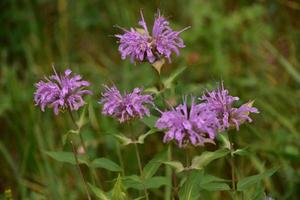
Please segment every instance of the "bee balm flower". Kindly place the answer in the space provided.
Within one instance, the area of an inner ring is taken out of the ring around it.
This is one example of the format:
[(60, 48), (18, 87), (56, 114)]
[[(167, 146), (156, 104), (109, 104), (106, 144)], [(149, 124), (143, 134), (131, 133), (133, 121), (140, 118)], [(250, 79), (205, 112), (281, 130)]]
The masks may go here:
[(103, 104), (102, 114), (106, 115), (111, 116), (117, 119), (122, 123), (136, 118), (142, 118), (146, 115), (149, 116), (150, 112), (146, 105), (154, 105), (152, 95), (142, 95), (142, 89), (138, 88), (135, 88), (132, 93), (127, 93), (122, 96), (119, 90), (115, 86), (111, 87), (105, 86), (105, 92), (102, 93), (102, 97), (98, 103)]
[(207, 93), (202, 96), (201, 101), (202, 99), (207, 106), (207, 108), (213, 112), (215, 112), (220, 124), (221, 130), (223, 131), (233, 126), (235, 126), (237, 130), (239, 130), (239, 126), (245, 122), (246, 121), (247, 121), (251, 122), (252, 120), (249, 116), (250, 113), (259, 113), (258, 109), (254, 107), (252, 107), (253, 101), (248, 102), (237, 108), (232, 105), (240, 99), (237, 97), (230, 96), (228, 90), (224, 89), (223, 82), (220, 87), (216, 90)]
[(165, 129), (166, 131), (164, 138), (164, 142), (168, 142), (174, 139), (180, 148), (189, 143), (196, 146), (203, 145), (206, 142), (212, 142), (216, 135), (218, 128), (218, 121), (216, 117), (214, 112), (211, 112), (207, 109), (205, 104), (196, 104), (192, 96), (192, 102), (189, 110), (185, 99), (183, 104), (178, 105), (177, 107), (169, 111), (161, 112), (161, 117), (157, 120), (156, 125), (157, 128), (163, 130)]
[(44, 80), (42, 80), (35, 84), (37, 89), (34, 95), (34, 100), (36, 105), (40, 106), (42, 111), (44, 111), (46, 106), (53, 107), (54, 112), (57, 116), (60, 110), (68, 109), (73, 110), (77, 110), (85, 104), (85, 102), (83, 99), (83, 95), (92, 94), (92, 92), (83, 88), (90, 86), (89, 82), (82, 80), (81, 76), (77, 75), (71, 76), (72, 71), (69, 69), (65, 70), (64, 74), (60, 75), (57, 74), (53, 67), (55, 74)]
[(141, 62), (146, 61), (152, 63), (163, 58), (167, 58), (171, 63), (171, 53), (174, 52), (179, 56), (179, 49), (185, 47), (183, 40), (179, 36), (182, 32), (189, 28), (189, 26), (179, 31), (174, 31), (170, 26), (168, 21), (164, 17), (160, 15), (160, 12), (156, 15), (151, 35), (148, 30), (147, 25), (141, 11), (141, 19), (139, 22), (140, 28), (132, 28), (128, 30), (121, 28), (124, 32), (124, 35), (119, 34), (115, 35), (119, 40), (119, 51), (121, 54), (122, 60), (129, 56), (132, 63), (135, 61)]

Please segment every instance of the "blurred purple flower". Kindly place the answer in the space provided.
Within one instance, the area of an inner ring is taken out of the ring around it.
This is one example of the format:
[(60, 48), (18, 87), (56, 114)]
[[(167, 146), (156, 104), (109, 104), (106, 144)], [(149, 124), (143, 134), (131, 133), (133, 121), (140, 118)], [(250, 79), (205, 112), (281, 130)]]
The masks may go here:
[(167, 58), (171, 63), (171, 53), (174, 52), (179, 56), (179, 49), (185, 47), (183, 40), (179, 36), (182, 32), (188, 29), (189, 27), (184, 28), (180, 31), (173, 31), (169, 25), (169, 23), (164, 17), (160, 15), (160, 12), (156, 15), (151, 36), (148, 30), (147, 25), (141, 11), (141, 19), (138, 24), (143, 28), (131, 28), (130, 31), (123, 28), (121, 28), (125, 33), (122, 35), (119, 34), (115, 35), (119, 40), (119, 51), (123, 60), (127, 57), (130, 57), (132, 63), (135, 61), (140, 61), (138, 62), (147, 61), (153, 63), (157, 60), (163, 58)]
[(209, 92), (208, 92), (202, 96), (201, 100), (203, 100), (209, 110), (216, 113), (221, 129), (219, 130), (223, 131), (233, 126), (235, 126), (237, 130), (239, 130), (239, 126), (245, 122), (246, 121), (247, 121), (251, 122), (252, 120), (249, 116), (250, 113), (259, 113), (258, 109), (254, 107), (252, 107), (252, 105), (254, 101), (248, 101), (250, 102), (244, 104), (238, 108), (233, 107), (234, 103), (240, 99), (238, 97), (234, 97), (230, 95), (227, 89), (224, 89), (223, 82), (220, 87), (216, 90)]
[(81, 75), (76, 75), (72, 77), (70, 76), (72, 72), (70, 69), (65, 70), (64, 75), (58, 75), (53, 67), (53, 69), (55, 74), (49, 77), (50, 78), (45, 77), (45, 80), (42, 80), (35, 84), (37, 89), (34, 95), (34, 100), (36, 105), (40, 106), (42, 111), (44, 112), (46, 106), (53, 107), (54, 111), (56, 115), (58, 114), (60, 109), (63, 110), (68, 108), (71, 110), (77, 110), (85, 104), (83, 99), (83, 95), (88, 94), (92, 94), (92, 92), (83, 88), (90, 86), (89, 82), (82, 80)]
[(128, 93), (122, 96), (119, 90), (115, 86), (111, 87), (105, 86), (105, 92), (102, 93), (102, 97), (98, 103), (103, 104), (102, 114), (106, 115), (111, 116), (117, 119), (122, 123), (130, 120), (136, 118), (143, 118), (145, 115), (150, 116), (150, 111), (146, 106), (147, 104), (154, 105), (152, 95), (142, 95), (142, 89), (138, 88), (135, 88), (132, 93)]
[(206, 104), (195, 104), (195, 98), (192, 97), (191, 107), (188, 110), (187, 101), (185, 98), (183, 104), (178, 105), (176, 108), (171, 110), (172, 111), (161, 112), (161, 116), (156, 123), (156, 127), (159, 129), (167, 129), (164, 138), (164, 142), (168, 142), (174, 140), (177, 142), (179, 147), (182, 147), (187, 144), (190, 143), (196, 146), (200, 145), (204, 145), (205, 142), (212, 142), (216, 135), (218, 128), (218, 121), (214, 112), (210, 112), (206, 107)]

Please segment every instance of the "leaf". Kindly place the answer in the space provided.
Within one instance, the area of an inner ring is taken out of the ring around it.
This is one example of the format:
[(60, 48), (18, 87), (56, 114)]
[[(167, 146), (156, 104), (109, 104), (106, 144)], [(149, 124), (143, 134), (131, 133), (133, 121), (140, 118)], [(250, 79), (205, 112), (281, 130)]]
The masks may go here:
[(84, 106), (83, 111), (82, 111), (79, 119), (76, 123), (78, 127), (78, 129), (81, 129), (87, 122), (88, 121), (85, 116), (86, 114), (87, 106)]
[(227, 191), (232, 189), (227, 185), (229, 184), (217, 182), (211, 182), (213, 183), (208, 183), (204, 185), (201, 185), (201, 188), (209, 191)]
[(163, 161), (167, 159), (167, 150), (164, 150), (163, 152), (157, 155), (151, 160), (146, 164), (143, 170), (143, 177), (146, 179), (150, 178), (155, 174), (162, 163)]
[(155, 61), (152, 65), (158, 73), (159, 75), (161, 71), (161, 69), (163, 66), (165, 62), (165, 60), (163, 57), (162, 59)]
[(112, 190), (112, 200), (126, 200), (128, 199), (126, 191), (122, 183), (122, 180), (120, 174), (119, 174), (115, 184), (114, 185), (113, 189)]
[(98, 158), (94, 160), (93, 160), (91, 164), (92, 167), (97, 168), (102, 168), (106, 169), (110, 171), (114, 171), (117, 172), (122, 171), (122, 169), (119, 165), (112, 161), (106, 158)]
[(228, 134), (226, 133), (221, 133), (223, 134), (218, 134), (217, 138), (222, 144), (222, 148), (224, 148), (231, 149), (230, 140), (229, 142)]
[(188, 67), (181, 67), (177, 69), (163, 82), (163, 83), (166, 89), (167, 88), (171, 88), (172, 84), (177, 77), (183, 72), (184, 72), (184, 70)]
[(182, 172), (184, 169), (184, 167), (182, 163), (178, 161), (165, 161), (167, 162), (162, 162), (165, 164), (173, 168), (174, 168), (177, 173)]
[(222, 149), (212, 152), (204, 152), (199, 156), (197, 156), (193, 158), (191, 168), (194, 169), (201, 169), (207, 165), (214, 160), (225, 156), (231, 151), (227, 149)]
[[(75, 165), (76, 163), (74, 155), (72, 152), (53, 152), (49, 151), (45, 153), (55, 160), (61, 162), (63, 162)], [(86, 164), (88, 167), (88, 161), (86, 157), (82, 155), (78, 155), (78, 162), (81, 164)]]
[(97, 197), (101, 200), (110, 200), (110, 198), (106, 195), (104, 191), (103, 191), (99, 188), (89, 183), (88, 184), (88, 185), (90, 189), (95, 195)]
[(201, 171), (191, 171), (184, 183), (180, 188), (179, 193), (179, 199), (182, 200), (197, 200), (199, 199), (199, 195), (200, 189), (198, 183), (202, 176), (203, 176), (203, 172)]
[(250, 154), (250, 153), (251, 152), (247, 151), (248, 147), (242, 149), (238, 149), (232, 152), (233, 155), (246, 156)]
[(143, 190), (144, 188), (143, 183), (142, 185), (142, 181), (140, 177), (141, 176), (134, 175), (130, 175), (132, 176), (127, 176), (123, 178), (123, 181), (124, 185), (127, 189), (130, 188), (136, 189), (139, 190)]
[(272, 176), (278, 169), (278, 167), (274, 167), (260, 174), (255, 175), (244, 178), (239, 181), (238, 180), (237, 189), (238, 191), (242, 191), (246, 189), (252, 185), (257, 183), (265, 178)]
[(145, 138), (152, 134), (157, 132), (159, 130), (154, 128), (150, 130), (146, 133), (138, 137), (137, 143), (142, 144), (144, 143)]
[(141, 121), (150, 128), (153, 129), (151, 128), (155, 128), (155, 124), (158, 119), (159, 118), (153, 115), (152, 115), (148, 117), (144, 117)]
[(130, 144), (134, 143), (134, 141), (132, 139), (125, 136), (121, 134), (109, 134), (111, 135), (117, 139), (121, 144), (121, 145), (126, 146)]
[(157, 176), (153, 177), (152, 177), (143, 181), (146, 189), (154, 189), (162, 187), (160, 186), (168, 185), (169, 181), (167, 177)]

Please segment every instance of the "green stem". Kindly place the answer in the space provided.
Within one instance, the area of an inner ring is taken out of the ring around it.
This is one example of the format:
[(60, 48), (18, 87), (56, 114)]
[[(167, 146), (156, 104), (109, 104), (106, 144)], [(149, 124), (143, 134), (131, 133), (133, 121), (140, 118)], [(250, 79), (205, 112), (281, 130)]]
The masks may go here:
[(78, 158), (76, 150), (75, 145), (74, 145), (72, 140), (70, 140), (71, 146), (72, 144), (72, 149), (74, 156), (76, 164), (77, 167), (80, 175), (82, 179), (84, 184), (84, 188), (86, 192), (88, 200), (91, 200), (91, 197), (89, 193), (88, 187), (82, 172), (80, 167), (79, 164)]
[[(70, 115), (71, 120), (75, 126), (78, 131), (78, 133), (80, 140), (81, 146), (83, 147), (84, 151), (84, 152), (87, 156), (89, 163), (90, 161), (90, 160), (89, 156), (87, 152), (87, 148), (84, 141), (80, 130), (81, 130), (79, 126), (78, 126), (72, 113), (70, 109), (68, 109), (69, 117)], [(92, 174), (90, 174), (92, 178), (92, 181), (95, 185), (95, 181), (98, 185), (101, 185), (98, 176), (94, 167), (91, 167), (91, 171), (89, 172)], [(95, 180), (96, 178), (96, 182)]]
[[(140, 154), (138, 147), (136, 143), (134, 143), (136, 155), (138, 163), (138, 165), (140, 173), (142, 180), (144, 180), (143, 174), (143, 170), (141, 161)], [(146, 200), (150, 200), (149, 199), (147, 190), (144, 185), (144, 191), (146, 199)]]
[(230, 135), (228, 132), (228, 137), (230, 145), (230, 152), (231, 150), (230, 154), (231, 158), (230, 156), (231, 173), (232, 190), (234, 192), (236, 192), (236, 184), (235, 169), (234, 154), (233, 156), (234, 148), (234, 144), (231, 138), (230, 139)]
[(117, 141), (117, 154), (122, 170), (122, 176), (125, 176), (125, 168), (122, 154), (120, 149), (120, 145)]

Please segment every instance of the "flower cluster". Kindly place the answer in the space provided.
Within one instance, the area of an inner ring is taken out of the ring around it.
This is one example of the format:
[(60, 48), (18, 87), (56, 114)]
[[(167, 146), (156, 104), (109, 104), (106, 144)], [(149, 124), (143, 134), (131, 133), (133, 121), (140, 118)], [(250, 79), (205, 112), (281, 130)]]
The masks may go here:
[(204, 104), (196, 104), (193, 96), (192, 101), (190, 109), (188, 109), (186, 98), (183, 103), (179, 105), (175, 108), (170, 111), (162, 112), (161, 116), (156, 123), (156, 127), (159, 129), (167, 129), (164, 138), (164, 142), (175, 140), (178, 144), (181, 148), (184, 144), (190, 143), (196, 146), (198, 145), (202, 145), (206, 142), (212, 141), (216, 137), (217, 123), (217, 118), (214, 112), (209, 112)]
[(142, 118), (146, 115), (149, 116), (150, 112), (146, 105), (154, 105), (153, 100), (151, 95), (142, 95), (142, 89), (138, 88), (135, 88), (132, 93), (126, 93), (123, 97), (119, 90), (114, 86), (110, 88), (107, 86), (105, 86), (105, 92), (102, 93), (102, 97), (98, 103), (103, 104), (102, 114), (106, 115), (111, 116), (117, 119), (122, 123), (130, 120), (136, 118)]
[(199, 100), (203, 101), (196, 105), (194, 98), (193, 97), (190, 109), (188, 109), (186, 101), (170, 111), (161, 112), (161, 116), (156, 123), (157, 129), (166, 130), (164, 138), (164, 142), (175, 140), (180, 148), (186, 144), (190, 143), (195, 146), (202, 145), (206, 142), (211, 142), (216, 136), (218, 132), (224, 131), (234, 126), (238, 130), (240, 125), (247, 121), (251, 122), (250, 113), (258, 113), (258, 110), (252, 106), (253, 101), (245, 104), (237, 108), (233, 106), (234, 102), (239, 101), (238, 97), (230, 96), (228, 90), (224, 89), (223, 84), (218, 89), (207, 93)]
[(163, 58), (167, 58), (171, 63), (171, 53), (174, 52), (179, 56), (179, 49), (185, 47), (183, 40), (179, 36), (182, 32), (189, 28), (189, 26), (179, 31), (174, 31), (170, 26), (168, 21), (158, 12), (155, 18), (154, 24), (152, 30), (151, 35), (148, 30), (147, 25), (141, 11), (141, 19), (138, 24), (143, 28), (132, 28), (128, 30), (121, 28), (124, 32), (124, 34), (119, 34), (115, 35), (119, 40), (119, 50), (122, 59), (126, 59), (126, 57), (130, 57), (131, 62), (133, 63), (136, 61), (140, 62), (145, 61), (152, 63)]
[(224, 89), (223, 82), (220, 87), (218, 89), (211, 92), (208, 92), (201, 97), (200, 99), (204, 101), (207, 106), (207, 108), (212, 111), (210, 112), (215, 112), (219, 121), (220, 127), (221, 127), (221, 131), (224, 131), (229, 128), (235, 126), (237, 130), (239, 130), (239, 126), (245, 122), (246, 121), (252, 122), (251, 121), (253, 120), (249, 117), (249, 113), (258, 113), (258, 112), (257, 108), (253, 107), (252, 108), (253, 101), (250, 101), (237, 108), (233, 107), (235, 102), (239, 101), (239, 97), (234, 97), (230, 95), (227, 89)]
[(83, 95), (88, 94), (92, 94), (92, 92), (83, 88), (89, 86), (89, 82), (82, 80), (80, 75), (71, 76), (72, 71), (69, 69), (65, 70), (64, 75), (58, 75), (54, 69), (55, 74), (44, 80), (42, 80), (35, 84), (37, 89), (34, 95), (34, 100), (36, 105), (40, 106), (42, 111), (44, 111), (46, 106), (53, 107), (54, 112), (57, 116), (60, 110), (68, 109), (73, 110), (77, 110), (85, 104), (83, 99)]

